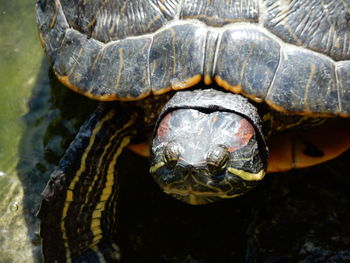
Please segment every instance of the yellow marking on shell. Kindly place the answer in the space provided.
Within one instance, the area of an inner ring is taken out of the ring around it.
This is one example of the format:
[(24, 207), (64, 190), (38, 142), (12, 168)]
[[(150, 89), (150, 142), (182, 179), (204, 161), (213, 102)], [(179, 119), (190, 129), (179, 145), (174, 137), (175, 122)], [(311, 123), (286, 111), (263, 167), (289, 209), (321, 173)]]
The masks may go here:
[(159, 13), (157, 16), (156, 16), (147, 24), (146, 29), (150, 29), (153, 24), (162, 17)]
[(294, 32), (294, 31), (290, 26), (285, 20), (288, 15), (288, 9), (284, 9), (279, 15), (280, 17), (277, 21), (286, 28), (288, 32), (292, 37), (298, 46), (301, 46), (302, 44), (302, 43), (295, 33)]
[(118, 50), (119, 54), (119, 66), (117, 76), (117, 81), (115, 87), (114, 85), (114, 89), (118, 90), (117, 89), (119, 88), (121, 75), (122, 70), (124, 61), (123, 60), (123, 48), (119, 48)]
[(172, 49), (173, 53), (173, 76), (177, 75), (176, 74), (176, 51), (175, 46), (176, 48), (176, 42), (175, 38), (176, 36), (176, 32), (171, 28), (169, 29), (172, 35), (172, 41), (173, 51)]
[[(87, 27), (88, 25), (88, 28), (91, 28), (96, 22), (96, 17), (95, 17), (88, 23)], [(98, 14), (100, 10), (98, 10), (97, 13)]]
[(60, 3), (59, 1), (55, 1), (55, 6), (56, 10), (55, 10), (56, 12), (53, 17), (50, 24), (50, 26), (51, 30), (54, 26), (56, 22), (57, 18), (57, 11), (61, 9), (62, 11), (62, 6), (61, 8)]
[(82, 75), (79, 73), (75, 73), (73, 77), (75, 81), (76, 80), (78, 82), (80, 82), (82, 78)]
[(213, 81), (210, 75), (208, 75), (208, 74), (204, 76), (204, 83), (205, 85), (209, 85), (213, 83)]
[(154, 173), (161, 167), (165, 165), (165, 163), (164, 162), (160, 162), (154, 165), (155, 166), (150, 167), (150, 173)]
[(242, 66), (240, 74), (240, 78), (243, 79), (243, 74), (244, 76), (246, 66), (248, 61), (252, 54), (256, 45), (257, 44), (252, 44), (250, 47), (250, 49), (248, 54), (245, 58), (242, 64)]
[[(56, 72), (55, 73), (56, 75), (60, 82), (61, 82), (66, 86), (75, 92), (79, 94), (81, 94), (91, 99), (102, 101), (113, 101), (117, 100), (122, 101), (133, 101), (140, 100), (150, 95), (151, 93), (152, 92), (147, 92), (143, 93), (136, 97), (129, 97), (131, 96), (123, 97), (118, 97), (115, 93), (105, 94), (104, 95), (98, 94), (94, 94), (89, 91), (86, 91), (81, 88), (76, 86), (72, 83), (70, 79), (71, 75), (69, 74), (65, 75), (61, 75)], [(117, 90), (120, 84), (120, 81), (123, 64), (124, 59), (123, 58), (123, 49), (119, 47), (119, 55), (120, 59), (119, 63), (119, 67), (117, 75), (116, 85), (114, 86), (114, 90)], [(78, 63), (76, 58), (72, 58), (77, 62), (70, 70), (70, 72), (74, 72), (75, 68)], [(81, 48), (78, 54), (78, 57), (80, 57), (83, 51)]]
[[(90, 28), (96, 23), (97, 19), (97, 18), (100, 14), (102, 12), (100, 11), (104, 9), (106, 5), (109, 1), (110, 0), (104, 0), (101, 5), (100, 5), (98, 9), (95, 13), (95, 15), (92, 20), (88, 23), (88, 27)], [(85, 1), (84, 2), (85, 4)]]
[(213, 21), (217, 20), (217, 17), (214, 17), (201, 14), (201, 15), (183, 16), (181, 17), (184, 19), (188, 19), (203, 20), (203, 19), (208, 21), (210, 24), (210, 26), (219, 27), (220, 27), (224, 24), (230, 24), (242, 22), (249, 22), (254, 21), (253, 19), (245, 18), (231, 18), (233, 19), (226, 18), (222, 18), (221, 16), (219, 23), (214, 23)]
[(40, 45), (41, 43), (42, 48), (45, 48), (45, 42), (43, 34), (40, 32), (39, 35)]
[(73, 193), (76, 184), (80, 179), (81, 174), (85, 171), (86, 167), (86, 160), (88, 156), (95, 141), (96, 136), (97, 134), (101, 129), (103, 124), (108, 120), (112, 118), (114, 114), (110, 111), (96, 126), (93, 130), (90, 138), (89, 143), (85, 151), (82, 156), (81, 160), (81, 164), (79, 169), (76, 173), (69, 185), (66, 195), (66, 197), (64, 205), (62, 212), (61, 225), (62, 237), (64, 241), (64, 245), (66, 249), (66, 258), (70, 257), (69, 245), (67, 241), (68, 239), (66, 232), (65, 223), (65, 222), (64, 218), (67, 216), (68, 210), (72, 200), (74, 200), (74, 196)]
[(310, 72), (309, 77), (306, 84), (305, 89), (303, 101), (304, 101), (305, 109), (306, 111), (311, 112), (309, 106), (307, 102), (308, 94), (310, 86), (311, 86), (312, 80), (315, 74), (316, 68), (315, 64), (311, 64), (310, 68)]
[(247, 181), (255, 181), (262, 180), (265, 174), (265, 170), (263, 169), (261, 170), (257, 173), (252, 173), (230, 167), (228, 169), (229, 172), (238, 176), (244, 180)]
[(77, 57), (73, 56), (72, 57), (72, 58), (75, 62), (71, 69), (69, 70), (70, 74), (68, 74), (68, 75), (72, 74), (75, 70), (76, 66), (79, 65), (80, 67), (80, 62), (79, 64), (78, 60), (81, 56), (84, 50), (83, 48), (80, 48), (79, 53), (78, 51)]
[(112, 28), (111, 26), (108, 30), (109, 35), (112, 35), (114, 31), (115, 25), (116, 24), (112, 24)]
[(96, 56), (94, 58), (92, 64), (90, 68), (90, 72), (95, 72), (96, 68), (96, 66), (99, 62), (100, 61), (102, 56), (103, 56), (103, 52), (98, 52)]
[[(76, 92), (84, 95), (80, 89), (76, 87), (70, 82), (69, 78), (70, 78), (72, 73), (74, 72), (77, 65), (80, 65), (76, 58), (73, 55), (72, 59), (76, 62), (75, 63), (69, 71), (69, 72), (66, 76), (62, 76), (55, 72), (55, 73), (57, 77), (63, 84), (71, 89)], [(77, 56), (78, 58), (79, 59), (83, 52), (83, 48), (82, 47), (79, 51)]]
[(340, 39), (337, 35), (336, 31), (335, 30), (333, 40), (334, 46), (335, 48), (340, 49), (341, 47), (340, 43)]
[(51, 23), (50, 24), (50, 25), (51, 30), (54, 26), (56, 22), (57, 16), (56, 14), (55, 14), (52, 19)]

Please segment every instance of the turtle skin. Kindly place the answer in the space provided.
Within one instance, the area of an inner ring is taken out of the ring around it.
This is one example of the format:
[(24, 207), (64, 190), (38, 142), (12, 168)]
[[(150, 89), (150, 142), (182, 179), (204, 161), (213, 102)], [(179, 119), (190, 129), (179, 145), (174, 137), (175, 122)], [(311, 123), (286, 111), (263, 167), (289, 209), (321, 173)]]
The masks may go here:
[[(109, 0), (83, 1), (57, 0), (38, 0), (36, 8), (41, 41), (58, 79), (71, 89), (90, 98), (102, 101), (137, 101), (140, 106), (152, 96), (164, 96), (175, 91), (206, 85), (242, 95), (257, 105), (266, 105), (272, 110), (283, 114), (305, 116), (309, 118), (335, 118), (344, 119), (350, 116), (350, 20), (349, 1), (291, 0), (218, 0), (210, 1), (188, 0), (131, 0), (127, 1)], [(119, 248), (112, 241), (112, 236), (116, 234), (118, 183), (115, 166), (123, 148), (129, 144), (136, 133), (141, 134), (135, 124), (144, 121), (139, 119), (134, 108), (117, 103), (115, 107), (101, 106), (84, 125), (54, 172), (43, 194), (44, 200), (39, 215), (42, 221), (43, 253), (46, 262), (118, 262), (120, 258)], [(350, 144), (347, 140), (346, 149)]]

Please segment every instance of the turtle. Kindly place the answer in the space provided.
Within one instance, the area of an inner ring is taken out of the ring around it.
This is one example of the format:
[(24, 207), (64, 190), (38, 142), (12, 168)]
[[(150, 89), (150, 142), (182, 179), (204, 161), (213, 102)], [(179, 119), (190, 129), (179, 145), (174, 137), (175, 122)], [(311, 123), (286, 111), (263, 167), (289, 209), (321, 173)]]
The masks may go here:
[(119, 246), (113, 241), (116, 233), (118, 190), (118, 159), (125, 147), (150, 158), (150, 174), (165, 192), (186, 203), (198, 205), (238, 196), (254, 188), (267, 172), (279, 172), (311, 166), (336, 157), (350, 148), (350, 1), (290, 0), (100, 0), (91, 1), (37, 0), (36, 11), (41, 41), (57, 78), (70, 89), (89, 98), (101, 101), (100, 106), (83, 125), (52, 174), (44, 191), (42, 204), (38, 215), (41, 220), (44, 262), (118, 262), (120, 258)]

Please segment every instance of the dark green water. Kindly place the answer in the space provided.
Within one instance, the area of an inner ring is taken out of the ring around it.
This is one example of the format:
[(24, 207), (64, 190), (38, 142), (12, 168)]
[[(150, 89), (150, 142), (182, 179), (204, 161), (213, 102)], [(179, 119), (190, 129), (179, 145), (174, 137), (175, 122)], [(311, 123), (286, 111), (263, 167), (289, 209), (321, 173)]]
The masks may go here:
[[(50, 75), (49, 66), (38, 40), (38, 33), (35, 18), (35, 1), (24, 0), (0, 1), (0, 145), (0, 263), (23, 262), (40, 262), (40, 239), (38, 235), (38, 221), (36, 217), (40, 202), (40, 194), (52, 169), (57, 162), (75, 133), (78, 126), (86, 115), (81, 117), (78, 109), (74, 110), (73, 105), (81, 100), (80, 96), (68, 92), (69, 99), (65, 100), (66, 89), (61, 87), (57, 88), (58, 83), (53, 84)], [(67, 106), (64, 110), (59, 109), (63, 105)]]
[[(32, 257), (33, 244), (31, 240), (35, 236), (33, 230), (28, 228), (28, 219), (34, 224), (33, 217), (36, 210), (23, 206), (24, 190), (21, 178), (28, 175), (21, 174), (17, 168), (20, 161), (28, 163), (27, 170), (39, 157), (36, 150), (41, 146), (23, 145), (23, 136), (28, 133), (31, 127), (27, 127), (23, 117), (29, 110), (28, 102), (37, 84), (40, 73), (43, 53), (37, 39), (37, 33), (34, 18), (33, 5), (32, 1), (0, 1), (0, 8), (0, 124), (0, 262), (33, 262)], [(28, 151), (21, 151), (25, 147), (29, 147)], [(34, 199), (37, 204), (37, 197), (29, 197)]]
[[(162, 193), (148, 175), (147, 161), (130, 153), (124, 155), (121, 164), (121, 180), (119, 234), (116, 238), (123, 252), (125, 262), (284, 262), (350, 262), (350, 175), (349, 170), (350, 152), (335, 160), (311, 169), (285, 174), (267, 176), (266, 180), (255, 190), (243, 197), (202, 207), (194, 207), (183, 204)], [(35, 216), (40, 204), (40, 194), (50, 173), (85, 118), (97, 104), (69, 91), (59, 84), (50, 71), (48, 63), (39, 44), (34, 14), (34, 1), (24, 0), (0, 1), (0, 225), (0, 263), (25, 262), (40, 262), (40, 239), (38, 235), (38, 221)]]

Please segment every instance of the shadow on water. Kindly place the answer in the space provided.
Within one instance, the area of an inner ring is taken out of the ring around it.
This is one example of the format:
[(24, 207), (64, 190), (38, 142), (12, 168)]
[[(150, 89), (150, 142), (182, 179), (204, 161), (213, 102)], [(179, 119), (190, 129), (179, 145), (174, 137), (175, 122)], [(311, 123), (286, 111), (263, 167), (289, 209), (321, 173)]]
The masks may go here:
[[(123, 251), (123, 262), (184, 262), (188, 263), (233, 262), (314, 262), (350, 262), (350, 181), (349, 170), (350, 152), (335, 160), (313, 168), (282, 174), (268, 175), (264, 181), (250, 193), (239, 198), (199, 207), (189, 206), (163, 194), (148, 174), (148, 161), (131, 153), (126, 151), (120, 162), (120, 180), (119, 235), (115, 238)], [(24, 208), (30, 239), (33, 243), (33, 251), (36, 261), (40, 262), (38, 228), (38, 221), (34, 216), (40, 205), (40, 194), (50, 174), (84, 120), (97, 104), (70, 91), (58, 82), (44, 60), (32, 95), (28, 103), (29, 111), (23, 118), (27, 127), (20, 144), (20, 160), (17, 167), (18, 174), (24, 189)]]
[(23, 188), (23, 212), (28, 229), (29, 239), (33, 244), (33, 248), (34, 262), (41, 261), (40, 248), (40, 239), (38, 235), (39, 227), (39, 222), (36, 216), (41, 200), (40, 194), (47, 182), (50, 174), (72, 140), (78, 129), (84, 120), (91, 112), (96, 107), (97, 103), (76, 94), (66, 88), (56, 80), (53, 73), (49, 68), (48, 62), (45, 58), (42, 62), (38, 77), (31, 96), (28, 102), (28, 113), (22, 117), (26, 128), (19, 145), (19, 161), (17, 167), (17, 172)]

